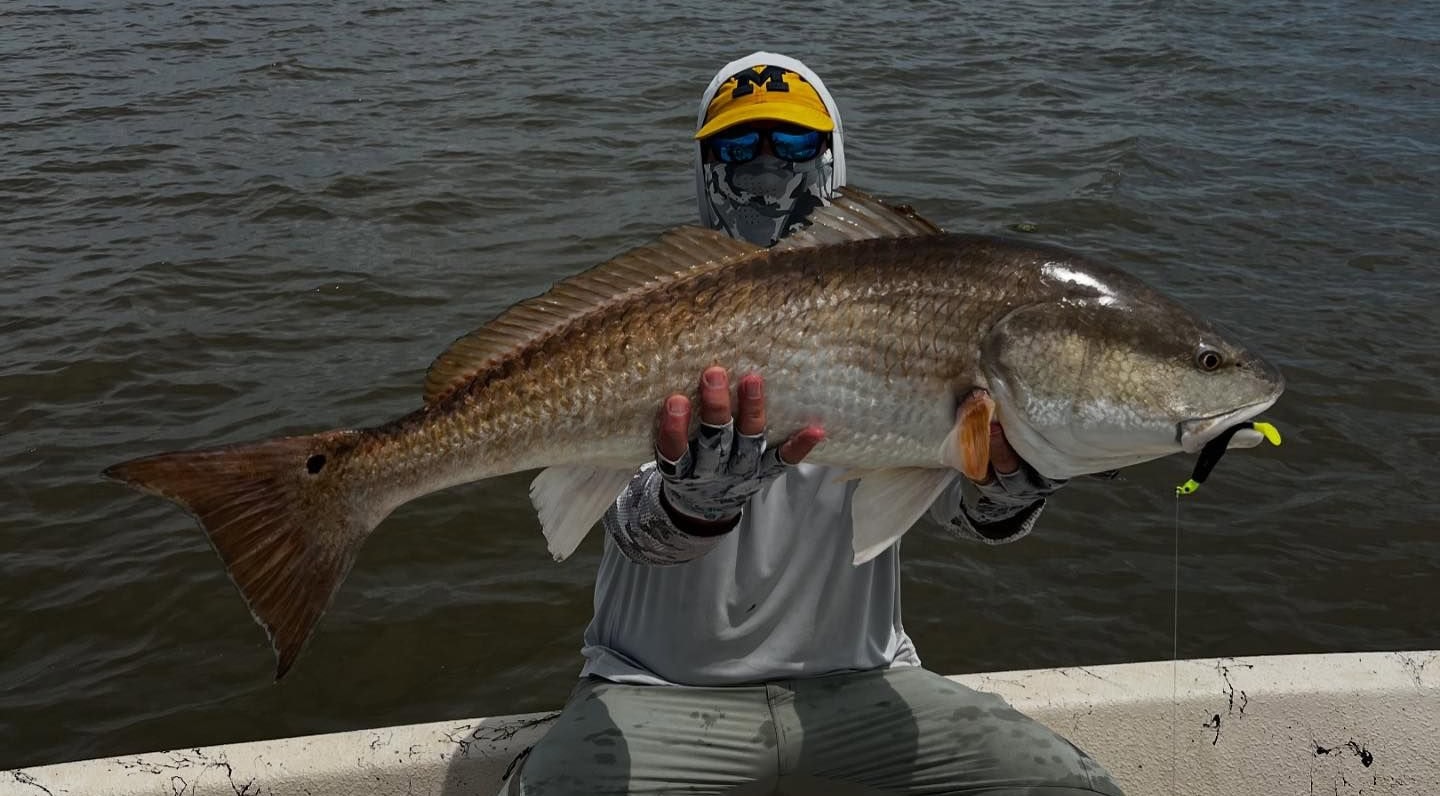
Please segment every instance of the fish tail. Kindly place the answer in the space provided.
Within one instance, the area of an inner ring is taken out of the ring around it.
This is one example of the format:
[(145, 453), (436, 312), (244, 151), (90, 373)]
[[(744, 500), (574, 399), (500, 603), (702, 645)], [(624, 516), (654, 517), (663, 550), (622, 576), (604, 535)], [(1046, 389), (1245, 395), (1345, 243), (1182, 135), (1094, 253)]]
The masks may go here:
[(202, 450), (165, 453), (117, 464), (103, 471), (106, 476), (181, 505), (198, 520), (256, 619), (269, 635), (277, 660), (276, 681), (290, 669), (353, 564), (362, 542), (391, 509), (365, 487), (359, 468), (347, 466), (362, 432), (333, 431)]

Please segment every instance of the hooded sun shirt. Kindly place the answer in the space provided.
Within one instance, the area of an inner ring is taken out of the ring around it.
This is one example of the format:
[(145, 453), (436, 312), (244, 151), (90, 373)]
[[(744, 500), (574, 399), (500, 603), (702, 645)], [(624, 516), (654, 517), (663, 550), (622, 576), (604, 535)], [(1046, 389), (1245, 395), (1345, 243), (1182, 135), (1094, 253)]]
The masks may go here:
[(806, 219), (813, 209), (824, 204), (845, 181), (843, 130), (837, 105), (819, 77), (803, 63), (779, 54), (759, 52), (727, 64), (716, 74), (702, 96), (697, 117), (696, 130), (705, 126), (707, 110), (721, 87), (735, 74), (759, 66), (774, 66), (800, 75), (817, 92), (834, 126), (827, 151), (812, 160), (794, 163), (763, 154), (745, 163), (704, 162), (704, 141), (696, 141), (694, 163), (701, 224), (762, 246), (770, 246)]
[[(607, 540), (596, 584), (594, 618), (585, 633), (585, 674), (630, 684), (726, 685), (920, 663), (899, 619), (899, 560), (894, 548), (859, 567), (852, 565), (850, 495), (857, 482), (837, 480), (835, 470), (801, 463), (747, 502), (738, 528), (718, 537), (695, 537), (675, 528), (659, 503), (660, 478), (652, 463), (641, 470), (604, 518)], [(724, 66), (702, 96), (697, 131), (718, 88), (733, 74), (756, 65), (775, 65), (802, 75), (819, 93), (834, 125), (831, 157), (822, 168), (827, 192), (844, 181), (843, 137), (836, 105), (815, 74), (795, 60), (762, 51)], [(724, 228), (716, 205), (730, 203), (729, 193), (712, 196), (697, 143), (695, 168), (701, 220), (711, 228)], [(736, 193), (793, 193), (792, 175), (769, 181), (738, 171)], [(775, 226), (764, 226), (767, 244)]]
[[(653, 462), (642, 467), (603, 518), (607, 537), (594, 591), (594, 617), (585, 632), (583, 675), (634, 685), (721, 686), (920, 664), (919, 657), (901, 622), (898, 543), (859, 567), (852, 564), (852, 495), (858, 484), (836, 469), (801, 462), (749, 499), (734, 530), (715, 536), (694, 535), (674, 526), (660, 500), (661, 477)], [(974, 508), (963, 505), (960, 477), (931, 507), (931, 519), (962, 537), (991, 544), (1013, 541), (1029, 532), (1045, 503), (1023, 468), (1014, 475), (1001, 475), (981, 491)], [(803, 76), (818, 92), (833, 122), (833, 157), (823, 174), (831, 187), (845, 184), (843, 137), (835, 104), (815, 74), (795, 60), (762, 51), (724, 66), (702, 97), (698, 131), (716, 91), (732, 74), (757, 65), (775, 65)], [(723, 221), (716, 214), (697, 145), (695, 168), (701, 220), (718, 229)], [(776, 187), (757, 180), (750, 187), (763, 193)]]

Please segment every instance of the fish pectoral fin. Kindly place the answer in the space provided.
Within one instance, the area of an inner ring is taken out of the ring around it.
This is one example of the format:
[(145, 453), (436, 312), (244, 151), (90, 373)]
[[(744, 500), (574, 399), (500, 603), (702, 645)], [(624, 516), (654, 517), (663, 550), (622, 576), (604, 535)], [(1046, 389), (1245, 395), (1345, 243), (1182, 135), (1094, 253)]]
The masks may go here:
[(957, 474), (951, 468), (898, 468), (874, 471), (865, 475), (853, 496), (852, 511), (854, 563), (858, 565), (867, 562), (894, 544), (925, 513)]
[(556, 561), (563, 561), (571, 555), (594, 525), (599, 522), (610, 505), (625, 488), (633, 476), (635, 471), (583, 466), (556, 466), (545, 469), (533, 480), (529, 491), (532, 503), (536, 508), (549, 551)]
[(995, 411), (995, 402), (984, 389), (976, 389), (963, 399), (957, 412), (956, 423), (945, 447), (945, 461), (961, 470), (967, 477), (976, 482), (984, 481), (989, 477), (990, 463), (990, 427)]

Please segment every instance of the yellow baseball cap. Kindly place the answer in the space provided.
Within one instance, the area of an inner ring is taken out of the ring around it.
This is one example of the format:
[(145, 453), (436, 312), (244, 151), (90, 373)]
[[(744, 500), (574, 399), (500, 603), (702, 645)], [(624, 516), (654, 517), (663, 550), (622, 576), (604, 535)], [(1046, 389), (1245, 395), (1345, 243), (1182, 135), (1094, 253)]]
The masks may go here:
[(834, 123), (817, 91), (797, 73), (779, 67), (761, 65), (740, 72), (722, 83), (708, 107), (704, 123), (694, 135), (694, 139), (702, 139), (734, 125), (757, 120), (787, 122), (828, 133), (834, 129)]

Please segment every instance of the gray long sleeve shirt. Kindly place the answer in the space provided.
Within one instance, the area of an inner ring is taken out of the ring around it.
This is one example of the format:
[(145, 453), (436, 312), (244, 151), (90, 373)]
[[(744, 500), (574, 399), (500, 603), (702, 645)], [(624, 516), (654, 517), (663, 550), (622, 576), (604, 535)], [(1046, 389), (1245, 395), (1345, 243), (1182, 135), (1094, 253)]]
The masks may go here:
[[(919, 658), (901, 623), (898, 543), (866, 564), (853, 566), (850, 527), (851, 496), (858, 482), (834, 480), (838, 470), (801, 463), (751, 498), (734, 529), (714, 536), (693, 535), (676, 527), (660, 502), (660, 478), (651, 464), (641, 469), (603, 519), (607, 537), (595, 593), (595, 615), (585, 634), (583, 674), (634, 684), (729, 685), (893, 666), (919, 666)], [(1044, 497), (1059, 486), (1024, 468), (978, 489), (979, 499), (967, 506), (959, 475), (930, 509), (930, 517), (958, 535), (990, 544), (1011, 542), (1029, 533), (1045, 504)]]
[[(901, 623), (898, 543), (858, 568), (852, 564), (851, 497), (857, 481), (835, 481), (839, 471), (806, 463), (792, 468), (750, 499), (733, 530), (713, 536), (695, 536), (676, 527), (660, 502), (660, 477), (652, 464), (640, 470), (604, 517), (607, 539), (595, 591), (595, 615), (584, 636), (585, 674), (635, 684), (727, 685), (893, 666), (919, 666), (919, 658)], [(966, 503), (960, 475), (930, 508), (930, 517), (960, 536), (991, 544), (1011, 542), (1030, 532), (1049, 494), (1059, 487), (1024, 466), (1014, 474), (998, 477)], [(704, 124), (708, 106), (725, 80), (741, 70), (763, 64), (795, 71), (815, 88), (833, 122), (827, 192), (846, 184), (845, 136), (838, 107), (820, 77), (799, 61), (774, 53), (756, 51), (717, 70), (698, 105), (697, 130)], [(701, 225), (717, 227), (707, 196), (703, 143), (697, 141), (693, 154)]]

